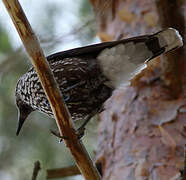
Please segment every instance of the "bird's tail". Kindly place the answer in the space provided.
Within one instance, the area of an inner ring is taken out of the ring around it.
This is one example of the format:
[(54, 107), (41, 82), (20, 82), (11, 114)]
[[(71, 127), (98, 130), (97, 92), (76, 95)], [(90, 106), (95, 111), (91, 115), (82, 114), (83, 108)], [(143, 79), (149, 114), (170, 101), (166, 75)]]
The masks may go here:
[[(168, 28), (168, 29), (163, 30), (156, 33), (150, 36), (149, 42), (148, 40), (146, 43), (146, 44), (149, 50), (151, 50), (153, 52), (153, 56), (149, 59), (148, 60), (152, 59), (157, 56), (163, 53), (165, 53), (171, 51), (180, 47), (183, 46), (183, 40), (181, 36), (177, 30), (172, 28)], [(154, 43), (157, 38), (158, 42), (159, 43)]]
[[(168, 28), (168, 29), (161, 31), (151, 35), (146, 35), (122, 40), (114, 42), (110, 44), (99, 54), (97, 58), (101, 68), (104, 74), (109, 80), (112, 86), (116, 87), (122, 83), (128, 82), (135, 75), (145, 67), (145, 63), (154, 58), (162, 54), (177, 48), (181, 47), (183, 44), (182, 38), (177, 30), (172, 28)], [(111, 45), (111, 48), (107, 47)]]

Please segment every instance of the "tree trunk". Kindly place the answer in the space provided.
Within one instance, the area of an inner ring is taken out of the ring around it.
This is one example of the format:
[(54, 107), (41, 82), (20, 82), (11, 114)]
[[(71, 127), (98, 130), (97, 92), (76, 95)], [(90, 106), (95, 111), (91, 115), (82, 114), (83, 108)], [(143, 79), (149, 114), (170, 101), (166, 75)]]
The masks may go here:
[[(133, 79), (130, 86), (123, 86), (115, 91), (112, 96), (105, 104), (105, 110), (100, 115), (98, 148), (97, 153), (97, 159), (102, 165), (103, 180), (140, 180), (145, 179), (152, 180), (169, 180), (177, 179), (180, 175), (179, 171), (183, 164), (184, 158), (184, 144), (186, 144), (186, 87), (186, 68), (185, 64), (186, 55), (184, 52), (186, 46), (152, 61), (147, 65), (149, 66)], [(125, 38), (155, 32), (163, 28), (170, 27), (177, 28), (183, 37), (185, 35), (184, 8), (186, 8), (186, 2), (182, 0), (172, 1), (174, 0), (158, 0), (154, 1), (150, 0), (108, 0), (104, 1), (98, 0), (90, 0), (94, 8), (97, 20), (98, 34), (102, 41), (115, 40), (119, 38)]]

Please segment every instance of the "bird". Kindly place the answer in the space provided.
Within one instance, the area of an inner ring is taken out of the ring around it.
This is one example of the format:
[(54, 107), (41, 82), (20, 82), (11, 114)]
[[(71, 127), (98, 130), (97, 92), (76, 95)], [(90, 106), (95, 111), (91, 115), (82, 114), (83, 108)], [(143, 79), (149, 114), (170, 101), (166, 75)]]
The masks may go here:
[[(181, 36), (177, 30), (173, 28), (168, 28), (153, 34), (140, 36), (114, 41), (101, 43), (87, 46), (59, 52), (48, 56), (47, 60), (53, 73), (55, 79), (63, 96), (65, 102), (72, 117), (73, 121), (89, 119), (102, 110), (104, 102), (112, 95), (113, 90), (119, 87), (123, 83), (127, 83), (141, 70), (145, 67), (147, 62), (162, 54), (178, 48), (184, 44)], [(18, 124), (16, 134), (18, 135), (26, 119), (30, 113), (36, 110), (41, 112), (53, 118), (54, 118), (49, 102), (42, 87), (34, 67), (31, 67), (18, 81), (16, 86), (15, 93), (16, 104), (18, 109)]]

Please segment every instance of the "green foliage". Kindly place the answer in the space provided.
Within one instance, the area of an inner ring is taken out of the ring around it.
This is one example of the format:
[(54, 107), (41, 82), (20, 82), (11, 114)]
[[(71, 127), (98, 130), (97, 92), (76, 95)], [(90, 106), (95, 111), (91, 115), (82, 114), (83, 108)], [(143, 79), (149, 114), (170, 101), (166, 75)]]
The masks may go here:
[(89, 1), (87, 0), (82, 0), (80, 6), (79, 11), (80, 19), (82, 17), (86, 17), (88, 15), (92, 15), (93, 14), (92, 7)]
[[(85, 23), (83, 24), (87, 23), (87, 24), (87, 26), (81, 31), (77, 34), (76, 35), (77, 38), (82, 40), (81, 41), (82, 45), (84, 45), (93, 41), (95, 37), (96, 32), (95, 29), (94, 16), (92, 8), (90, 2), (87, 0), (82, 0), (81, 3), (79, 10), (79, 14), (80, 22)], [(88, 23), (86, 22), (90, 22)]]
[(12, 50), (11, 44), (6, 31), (2, 28), (2, 25), (0, 25), (0, 52), (2, 53), (6, 53)]

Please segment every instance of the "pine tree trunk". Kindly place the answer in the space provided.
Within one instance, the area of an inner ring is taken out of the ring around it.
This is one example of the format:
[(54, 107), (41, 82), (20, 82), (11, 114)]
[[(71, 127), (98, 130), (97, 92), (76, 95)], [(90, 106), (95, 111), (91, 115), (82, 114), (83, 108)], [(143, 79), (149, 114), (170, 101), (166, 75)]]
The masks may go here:
[[(184, 47), (168, 54), (149, 63), (147, 68), (144, 70), (131, 81), (131, 85), (126, 87), (124, 86), (114, 91), (113, 96), (105, 103), (105, 110), (100, 115), (98, 147), (97, 154), (97, 159), (102, 165), (103, 180), (140, 180), (144, 179), (163, 180), (176, 179), (180, 175), (179, 170), (183, 164), (184, 158), (183, 154), (186, 134), (186, 79), (186, 55), (184, 51), (186, 47)], [(186, 8), (186, 2), (182, 0), (172, 1), (174, 0), (158, 0), (154, 1), (150, 0), (108, 0), (104, 1), (98, 0), (91, 0), (96, 16), (98, 34), (102, 41), (107, 41), (155, 32), (166, 27), (172, 27), (178, 29), (182, 36), (186, 34), (185, 29), (184, 8)]]

